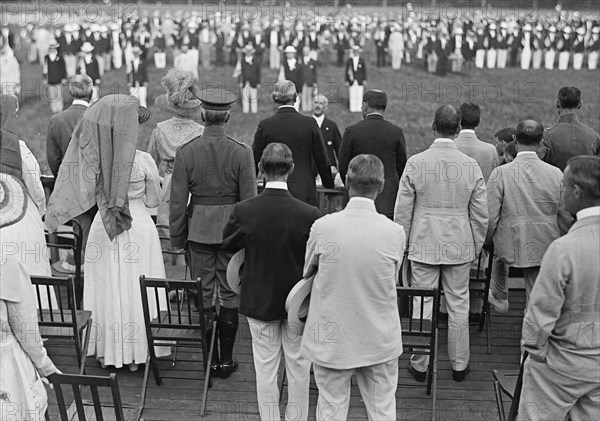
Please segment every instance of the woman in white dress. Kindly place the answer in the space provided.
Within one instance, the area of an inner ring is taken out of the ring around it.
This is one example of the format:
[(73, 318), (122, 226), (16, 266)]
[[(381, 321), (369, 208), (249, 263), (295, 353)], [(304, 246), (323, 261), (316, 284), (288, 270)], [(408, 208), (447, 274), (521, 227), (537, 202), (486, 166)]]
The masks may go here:
[[(32, 291), (29, 275), (17, 256), (3, 253), (0, 269), (0, 419), (4, 421), (43, 421), (48, 404), (47, 396), (42, 379), (52, 374), (59, 372), (47, 355), (38, 328), (35, 296)], [(10, 165), (3, 153), (1, 165), (0, 184), (0, 236), (3, 236), (7, 229), (16, 226), (23, 227), (29, 199), (25, 190), (20, 172)], [(6, 131), (2, 131), (3, 143), (2, 148), (5, 153)]]
[[(96, 215), (90, 230), (85, 264), (84, 309), (92, 311), (94, 328), (92, 332), (88, 355), (95, 355), (103, 366), (114, 366), (119, 368), (126, 364), (134, 372), (137, 368), (137, 364), (145, 362), (148, 354), (147, 342), (139, 282), (140, 275), (158, 278), (165, 278), (165, 271), (162, 257), (162, 250), (157, 230), (146, 207), (155, 209), (160, 203), (161, 198), (160, 181), (157, 168), (152, 158), (148, 153), (137, 150), (135, 154), (128, 192), (129, 208), (132, 217), (131, 228), (118, 235), (111, 242), (104, 227), (100, 214)], [(171, 350), (167, 347), (156, 347), (157, 357), (169, 355)], [(149, 294), (149, 305), (156, 316), (156, 307), (153, 294)], [(167, 303), (164, 295), (160, 293), (160, 307), (166, 310)]]

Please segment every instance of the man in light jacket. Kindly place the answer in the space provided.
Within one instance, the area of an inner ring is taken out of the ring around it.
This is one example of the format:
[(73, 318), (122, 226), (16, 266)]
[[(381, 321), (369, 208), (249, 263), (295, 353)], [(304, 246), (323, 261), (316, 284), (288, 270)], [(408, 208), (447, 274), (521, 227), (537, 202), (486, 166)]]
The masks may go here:
[[(480, 168), (476, 161), (458, 150), (452, 139), (460, 130), (460, 111), (451, 105), (444, 105), (437, 109), (432, 126), (436, 139), (428, 150), (412, 156), (408, 161), (401, 179), (395, 207), (394, 220), (403, 227), (409, 238), (407, 250), (411, 264), (412, 286), (420, 288), (437, 287), (441, 282), (445, 292), (448, 314), (448, 353), (455, 381), (463, 381), (469, 370), (469, 272), (471, 263), (483, 245), (488, 222), (488, 213), (485, 182)], [(427, 356), (413, 355), (407, 369), (417, 381), (425, 381), (429, 360)], [(425, 316), (431, 318), (432, 300), (428, 299), (424, 305)], [(420, 302), (414, 308), (420, 309)]]
[(532, 291), (523, 324), (521, 344), (523, 350), (529, 352), (529, 358), (525, 363), (518, 420), (591, 420), (600, 418), (600, 285), (600, 199), (600, 157), (578, 156), (569, 160), (563, 177), (565, 208), (577, 217), (577, 221), (564, 236), (552, 242), (542, 260), (540, 272)]
[(358, 385), (367, 410), (368, 420), (396, 420), (396, 391), (398, 375), (398, 358), (402, 352), (401, 330), (395, 286), (401, 263), (405, 237), (403, 229), (375, 210), (374, 198), (383, 190), (384, 178), (383, 162), (375, 156), (362, 154), (350, 161), (346, 182), (351, 200), (343, 211), (318, 219), (312, 227), (306, 250), (304, 278), (316, 275), (312, 286), (310, 307), (302, 341), (301, 353), (313, 362), (315, 379), (318, 387), (317, 420), (345, 420), (349, 406), (351, 376), (356, 373)]

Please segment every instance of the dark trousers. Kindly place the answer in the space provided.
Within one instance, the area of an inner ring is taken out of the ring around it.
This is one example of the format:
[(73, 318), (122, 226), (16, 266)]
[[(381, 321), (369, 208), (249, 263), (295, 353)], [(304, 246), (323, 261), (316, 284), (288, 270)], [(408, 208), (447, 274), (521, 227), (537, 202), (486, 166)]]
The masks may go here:
[(203, 307), (206, 309), (213, 307), (218, 299), (219, 302), (222, 307), (233, 309), (238, 307), (239, 300), (237, 295), (229, 288), (226, 277), (227, 266), (233, 254), (225, 251), (221, 249), (221, 244), (205, 244), (189, 241), (188, 244), (188, 260), (192, 279), (201, 278), (202, 286)]

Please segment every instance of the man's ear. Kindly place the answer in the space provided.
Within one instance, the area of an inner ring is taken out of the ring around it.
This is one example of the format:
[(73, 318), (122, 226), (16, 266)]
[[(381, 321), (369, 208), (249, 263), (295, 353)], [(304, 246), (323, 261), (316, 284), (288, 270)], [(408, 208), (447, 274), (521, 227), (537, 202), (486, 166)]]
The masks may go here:
[(557, 99), (555, 104), (556, 106), (556, 108), (560, 108), (559, 103), (559, 102)]
[(582, 101), (580, 100), (578, 104), (577, 109), (580, 109), (582, 105)]
[(229, 120), (231, 115), (231, 113), (232, 112), (228, 111), (227, 115), (224, 121), (226, 124)]
[(433, 128), (431, 129), (435, 132), (437, 131), (437, 127), (435, 122), (433, 122), (431, 127)]

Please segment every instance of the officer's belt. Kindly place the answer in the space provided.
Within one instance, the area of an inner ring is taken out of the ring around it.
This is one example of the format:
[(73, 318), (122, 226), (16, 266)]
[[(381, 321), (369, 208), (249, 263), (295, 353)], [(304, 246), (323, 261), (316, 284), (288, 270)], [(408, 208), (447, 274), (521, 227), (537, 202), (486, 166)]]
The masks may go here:
[(218, 196), (212, 197), (202, 196), (198, 196), (192, 195), (191, 205), (223, 205), (234, 204), (240, 201), (237, 196)]

